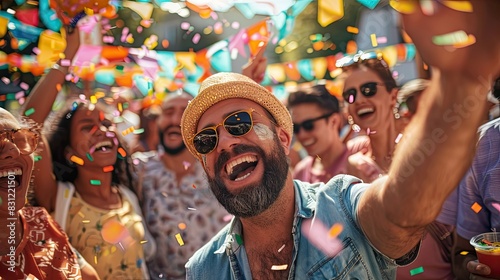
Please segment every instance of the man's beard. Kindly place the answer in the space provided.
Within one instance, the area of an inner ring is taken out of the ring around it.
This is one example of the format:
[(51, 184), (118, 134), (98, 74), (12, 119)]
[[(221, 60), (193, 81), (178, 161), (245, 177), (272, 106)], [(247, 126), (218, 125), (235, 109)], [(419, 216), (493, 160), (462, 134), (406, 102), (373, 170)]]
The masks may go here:
[(237, 194), (230, 193), (221, 178), (220, 173), (230, 156), (229, 152), (222, 152), (215, 165), (215, 178), (211, 178), (207, 175), (208, 182), (212, 191), (219, 202), (230, 214), (244, 218), (256, 216), (269, 208), (277, 199), (281, 191), (284, 187), (289, 168), (284, 150), (275, 137), (275, 147), (270, 155), (266, 155), (264, 151), (258, 146), (239, 145), (233, 149), (233, 155), (239, 155), (250, 151), (259, 154), (264, 164), (264, 173), (261, 183), (249, 185), (244, 188)]
[(164, 131), (165, 131), (170, 127), (168, 127), (164, 130), (159, 130), (159, 139), (161, 146), (162, 146), (165, 153), (171, 155), (176, 155), (187, 149), (183, 141), (179, 146), (175, 148), (171, 148), (167, 147), (164, 141)]

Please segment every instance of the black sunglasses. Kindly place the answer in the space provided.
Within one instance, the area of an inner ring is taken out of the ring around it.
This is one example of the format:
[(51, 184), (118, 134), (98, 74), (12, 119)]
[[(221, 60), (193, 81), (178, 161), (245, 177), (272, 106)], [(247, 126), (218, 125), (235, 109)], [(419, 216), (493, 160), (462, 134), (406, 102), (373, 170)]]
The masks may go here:
[(0, 131), (0, 142), (8, 141), (14, 144), (18, 149), (20, 153), (24, 155), (28, 155), (32, 153), (36, 150), (38, 144), (39, 134), (36, 132), (25, 128), (20, 129), (11, 129)]
[(334, 112), (330, 112), (332, 113), (325, 114), (315, 118), (306, 120), (299, 124), (293, 123), (293, 132), (294, 134), (298, 134), (300, 131), (301, 127), (306, 131), (312, 131), (314, 128), (314, 122), (323, 119), (330, 117)]
[(217, 128), (222, 125), (227, 132), (234, 136), (243, 136), (247, 134), (253, 127), (253, 121), (251, 113), (255, 112), (256, 113), (263, 116), (257, 112), (253, 109), (247, 109), (234, 112), (229, 115), (220, 123), (214, 126), (208, 127), (203, 129), (194, 135), (192, 142), (196, 150), (200, 154), (207, 154), (214, 150), (218, 143), (218, 137)]
[[(375, 95), (377, 92), (377, 86), (380, 84), (376, 82), (368, 82), (366, 83), (361, 85), (359, 89), (360, 89), (361, 94), (362, 94), (366, 97), (370, 97)], [(357, 89), (355, 88), (351, 88), (344, 91), (342, 95), (344, 100), (350, 104), (353, 104), (355, 101), (357, 93)]]

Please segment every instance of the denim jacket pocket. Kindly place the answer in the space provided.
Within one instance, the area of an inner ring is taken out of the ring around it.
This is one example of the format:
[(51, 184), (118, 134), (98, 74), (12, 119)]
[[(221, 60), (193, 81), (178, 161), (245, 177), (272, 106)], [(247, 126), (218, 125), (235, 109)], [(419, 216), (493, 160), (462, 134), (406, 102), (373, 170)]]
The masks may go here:
[(359, 279), (361, 280), (374, 279), (369, 276), (367, 265), (363, 261), (357, 248), (350, 236), (343, 239), (343, 249), (338, 254), (333, 257), (326, 257), (311, 267), (307, 274), (308, 279), (330, 279), (334, 280), (347, 279)]

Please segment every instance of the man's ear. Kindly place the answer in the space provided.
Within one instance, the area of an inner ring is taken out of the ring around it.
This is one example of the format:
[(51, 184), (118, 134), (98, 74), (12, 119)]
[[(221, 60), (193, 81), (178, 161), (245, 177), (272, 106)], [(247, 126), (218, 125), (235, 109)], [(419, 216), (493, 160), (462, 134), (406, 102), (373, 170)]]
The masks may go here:
[(279, 141), (284, 148), (286, 156), (287, 155), (290, 153), (291, 138), (292, 139), (291, 135), (288, 134), (286, 130), (280, 127), (277, 127), (277, 129), (276, 133), (279, 140)]

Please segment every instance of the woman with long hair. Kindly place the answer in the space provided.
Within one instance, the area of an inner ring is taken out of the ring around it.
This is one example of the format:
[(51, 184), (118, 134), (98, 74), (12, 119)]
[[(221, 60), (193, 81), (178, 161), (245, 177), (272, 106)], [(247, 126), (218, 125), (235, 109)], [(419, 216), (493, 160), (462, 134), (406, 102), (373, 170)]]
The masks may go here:
[[(154, 254), (154, 241), (149, 235), (143, 219), (138, 201), (133, 189), (134, 181), (131, 161), (110, 114), (99, 102), (90, 102), (88, 93), (86, 98), (81, 97), (73, 101), (70, 109), (59, 114), (48, 129), (48, 141), (42, 136), (42, 149), (35, 167), (35, 195), (37, 202), (51, 212), (67, 233), (73, 246), (97, 272), (101, 279), (144, 279), (148, 277), (145, 259)], [(39, 82), (32, 92), (24, 108), (25, 114), (29, 109), (33, 112), (29, 117), (41, 124), (45, 122), (58, 93), (57, 84), (64, 84), (68, 69), (57, 63)], [(67, 59), (73, 58), (79, 46), (78, 32), (68, 36), (68, 46), (64, 52)], [(75, 92), (78, 88), (73, 86), (70, 93), (82, 96), (89, 92)]]

